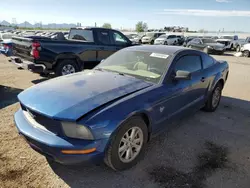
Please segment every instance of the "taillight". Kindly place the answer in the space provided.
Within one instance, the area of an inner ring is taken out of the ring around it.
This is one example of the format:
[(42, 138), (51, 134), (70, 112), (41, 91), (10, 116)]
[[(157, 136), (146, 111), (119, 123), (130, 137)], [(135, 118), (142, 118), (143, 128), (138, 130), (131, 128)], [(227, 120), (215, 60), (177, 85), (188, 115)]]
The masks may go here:
[(36, 42), (33, 42), (32, 45), (32, 52), (31, 53), (34, 58), (37, 59), (40, 57), (39, 50), (40, 52), (40, 43)]
[(8, 44), (3, 44), (4, 48), (7, 49), (10, 47)]

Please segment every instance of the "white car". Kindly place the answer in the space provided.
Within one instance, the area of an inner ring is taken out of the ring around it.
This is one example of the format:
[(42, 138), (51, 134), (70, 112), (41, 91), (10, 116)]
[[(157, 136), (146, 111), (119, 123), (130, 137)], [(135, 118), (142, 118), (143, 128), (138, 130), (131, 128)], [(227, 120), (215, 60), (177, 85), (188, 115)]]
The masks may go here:
[(250, 43), (248, 44), (243, 45), (242, 49), (241, 47), (241, 52), (242, 52), (244, 57), (250, 57)]
[(178, 39), (176, 35), (162, 35), (158, 37), (154, 42), (154, 44), (170, 45), (173, 45), (178, 44)]

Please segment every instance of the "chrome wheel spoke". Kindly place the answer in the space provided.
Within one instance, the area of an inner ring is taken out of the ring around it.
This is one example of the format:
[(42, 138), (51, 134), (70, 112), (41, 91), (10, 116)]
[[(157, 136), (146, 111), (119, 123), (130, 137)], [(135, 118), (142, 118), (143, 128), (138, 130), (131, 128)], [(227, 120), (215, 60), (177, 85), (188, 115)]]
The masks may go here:
[(123, 146), (119, 148), (119, 153), (126, 151), (127, 147), (125, 144)]
[(131, 156), (131, 148), (128, 148), (126, 152), (126, 154), (125, 159), (129, 160)]
[(118, 154), (121, 161), (125, 163), (128, 163), (134, 160), (138, 154), (139, 154), (143, 144), (143, 134), (142, 130), (138, 127), (132, 127), (124, 134), (120, 142), (118, 150)]

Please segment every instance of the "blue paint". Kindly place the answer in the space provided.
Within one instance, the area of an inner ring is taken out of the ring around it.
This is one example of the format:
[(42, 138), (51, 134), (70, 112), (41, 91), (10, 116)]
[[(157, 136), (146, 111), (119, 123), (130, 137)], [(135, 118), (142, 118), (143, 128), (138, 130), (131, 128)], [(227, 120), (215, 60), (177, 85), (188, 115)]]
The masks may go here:
[[(171, 121), (192, 110), (196, 110), (204, 106), (216, 83), (220, 80), (226, 81), (226, 76), (228, 72), (228, 64), (225, 62), (217, 62), (212, 66), (206, 69), (201, 70), (192, 74), (192, 79), (175, 81), (171, 77), (171, 73), (176, 62), (179, 57), (190, 53), (200, 55), (203, 61), (204, 54), (201, 52), (184, 48), (158, 47), (143, 47), (138, 46), (133, 48), (155, 52), (161, 50), (161, 54), (166, 50), (166, 54), (172, 55), (173, 57), (164, 78), (157, 84), (150, 83), (133, 77), (120, 75), (116, 73), (96, 70), (92, 70), (56, 78), (34, 86), (20, 93), (18, 97), (22, 105), (32, 110), (46, 119), (51, 120), (46, 126), (57, 126), (58, 133), (54, 135), (34, 127), (27, 120), (24, 116), (23, 111), (19, 110), (15, 115), (15, 122), (19, 132), (34, 143), (31, 147), (37, 146), (42, 154), (51, 156), (58, 162), (65, 164), (69, 164), (81, 162), (98, 162), (102, 161), (107, 147), (110, 140), (115, 134), (118, 127), (131, 116), (144, 114), (149, 119), (149, 131), (152, 136), (165, 129)], [(66, 136), (61, 129), (60, 121), (68, 121), (73, 122), (80, 126), (85, 126), (89, 129), (93, 136), (94, 140), (73, 139)], [(60, 151), (64, 149), (89, 149), (95, 147), (98, 149), (91, 154), (77, 155), (63, 155)], [(200, 82), (202, 77), (206, 78), (204, 82)]]

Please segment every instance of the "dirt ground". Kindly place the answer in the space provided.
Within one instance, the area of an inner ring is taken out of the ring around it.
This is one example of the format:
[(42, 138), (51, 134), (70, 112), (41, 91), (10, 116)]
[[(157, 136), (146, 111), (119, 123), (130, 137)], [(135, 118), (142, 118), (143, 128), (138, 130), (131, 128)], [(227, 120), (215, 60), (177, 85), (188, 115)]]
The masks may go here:
[(138, 165), (129, 170), (122, 172), (114, 172), (104, 165), (96, 166), (92, 165), (64, 166), (51, 162), (47, 162), (45, 158), (31, 149), (23, 139), (19, 137), (13, 122), (13, 115), (19, 107), (17, 100), (16, 95), (33, 84), (37, 84), (45, 79), (36, 74), (23, 70), (19, 70), (7, 60), (4, 56), (0, 55), (0, 173), (0, 187), (92, 187), (96, 188), (101, 187), (117, 187), (121, 188), (125, 187), (134, 188), (140, 187), (151, 188), (156, 188), (160, 187), (173, 188), (181, 187), (186, 188), (201, 188), (205, 187), (212, 188), (236, 188), (234, 187), (246, 188), (250, 187), (250, 88), (250, 58), (234, 57), (229, 54), (224, 56), (214, 56), (218, 59), (227, 60), (230, 66), (230, 72), (228, 80), (224, 89), (221, 104), (217, 111), (213, 113), (207, 113), (200, 111), (168, 126), (168, 131), (154, 139), (149, 143), (145, 157)]

